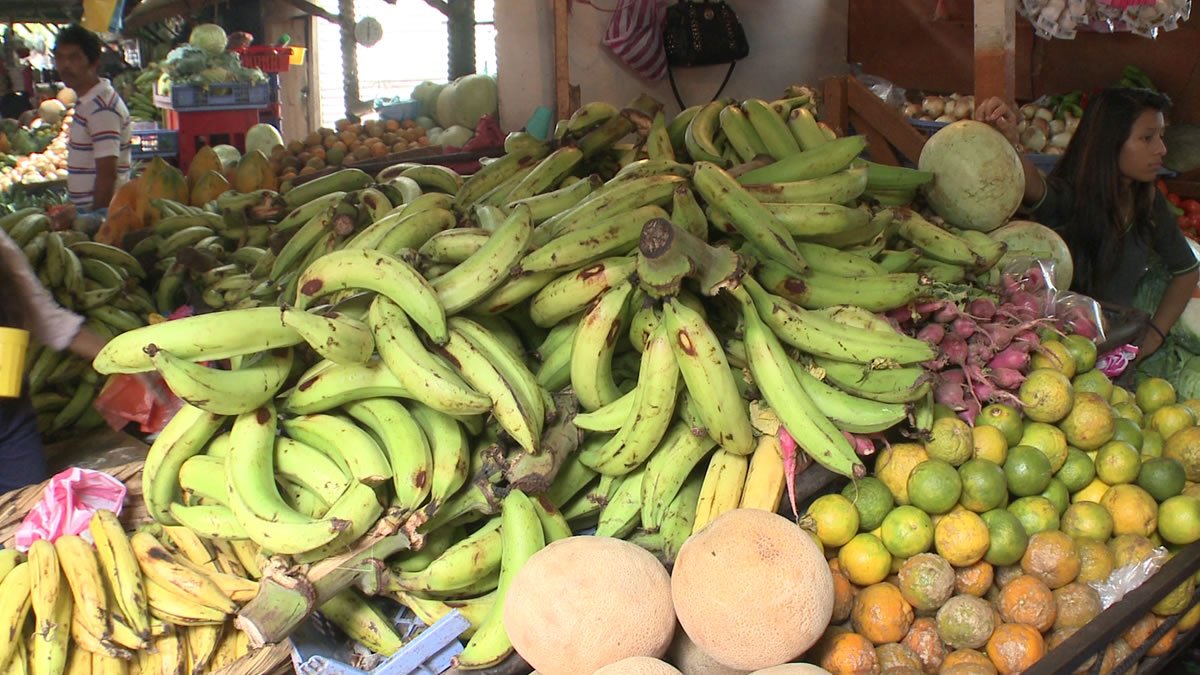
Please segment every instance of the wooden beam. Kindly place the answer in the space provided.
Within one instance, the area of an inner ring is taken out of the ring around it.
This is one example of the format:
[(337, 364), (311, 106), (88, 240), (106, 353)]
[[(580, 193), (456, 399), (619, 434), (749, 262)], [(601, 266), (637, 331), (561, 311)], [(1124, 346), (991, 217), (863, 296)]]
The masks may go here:
[(424, 0), (427, 5), (436, 9), (444, 15), (448, 16), (451, 11), (447, 2), (443, 0)]
[(826, 78), (823, 82), (822, 121), (829, 125), (840, 137), (847, 134), (849, 114), (847, 99), (846, 78), (838, 76)]
[[(864, 124), (868, 125), (877, 131), (903, 155), (913, 162), (917, 161), (926, 140), (924, 136), (910, 125), (898, 109), (891, 107), (872, 92), (855, 77), (845, 77), (849, 110), (857, 114)], [(860, 134), (863, 130), (855, 129)]]
[(340, 25), (340, 19), (339, 15), (332, 13), (313, 3), (306, 0), (283, 0), (287, 3), (306, 13), (323, 19), (332, 23)]
[(554, 35), (553, 39), (556, 115), (557, 120), (567, 119), (573, 112), (570, 78), (568, 26), (570, 0), (549, 0), (553, 3)]
[(974, 0), (974, 92), (977, 102), (994, 96), (1010, 102), (1015, 101), (1015, 56), (1016, 10), (1017, 0)]

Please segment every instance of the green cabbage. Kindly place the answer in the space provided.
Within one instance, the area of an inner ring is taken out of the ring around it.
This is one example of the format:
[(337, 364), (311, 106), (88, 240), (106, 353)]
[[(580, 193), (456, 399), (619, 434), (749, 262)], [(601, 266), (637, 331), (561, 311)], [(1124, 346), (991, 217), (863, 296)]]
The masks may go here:
[(210, 56), (215, 56), (225, 52), (228, 42), (226, 32), (220, 26), (213, 24), (202, 24), (194, 28), (189, 39), (190, 44), (202, 50)]

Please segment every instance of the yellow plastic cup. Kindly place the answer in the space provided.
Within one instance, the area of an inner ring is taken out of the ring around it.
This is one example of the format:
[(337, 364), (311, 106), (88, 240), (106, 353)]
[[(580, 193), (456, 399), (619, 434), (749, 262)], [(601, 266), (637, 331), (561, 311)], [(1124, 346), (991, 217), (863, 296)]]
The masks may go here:
[(20, 329), (0, 327), (0, 397), (14, 398), (19, 396), (21, 392), (25, 358), (30, 335), (28, 331)]
[(293, 46), (292, 45), (289, 60), (289, 65), (298, 66), (304, 65), (306, 56), (306, 48)]

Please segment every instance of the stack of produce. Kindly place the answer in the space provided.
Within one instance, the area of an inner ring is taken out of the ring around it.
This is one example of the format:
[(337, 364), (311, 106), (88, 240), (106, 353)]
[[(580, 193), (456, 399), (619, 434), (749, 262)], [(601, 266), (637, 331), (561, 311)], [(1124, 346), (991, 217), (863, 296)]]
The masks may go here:
[(59, 121), (40, 124), (36, 129), (30, 130), (10, 127), (6, 132), (0, 135), (0, 148), (7, 147), (4, 154), (0, 154), (0, 193), (8, 193), (14, 186), (66, 180), (67, 172), (67, 146), (69, 129), (73, 115), (67, 110)]
[(1200, 242), (1200, 200), (1184, 198), (1177, 194), (1171, 193), (1164, 181), (1160, 180), (1157, 184), (1158, 189), (1163, 193), (1171, 204), (1178, 219), (1179, 226), (1186, 236), (1194, 241)]
[(267, 81), (262, 71), (256, 68), (246, 68), (242, 65), (240, 56), (235, 52), (227, 51), (228, 39), (224, 29), (214, 24), (201, 24), (192, 29), (188, 44), (176, 48), (158, 65), (162, 73), (156, 84), (158, 95), (169, 96), (173, 84), (206, 87), (236, 83), (261, 84)]
[[(0, 666), (6, 672), (67, 673), (197, 673), (218, 671), (252, 652), (245, 634), (235, 628), (233, 617), (241, 606), (257, 594), (262, 559), (255, 547), (247, 542), (205, 542), (185, 527), (146, 526), (128, 535), (112, 511), (100, 510), (93, 515), (87, 530), (94, 544), (78, 535), (62, 535), (55, 540), (37, 539), (25, 555), (12, 548), (0, 551), (0, 619), (8, 637), (0, 647)], [(326, 614), (337, 623), (354, 605), (335, 598)]]
[[(1060, 96), (1046, 97), (1020, 107), (1021, 119), (1017, 121), (1021, 148), (1023, 152), (1052, 154), (1061, 154), (1069, 144), (1082, 115), (1083, 92), (1077, 91)], [(947, 96), (930, 95), (924, 97), (920, 103), (907, 103), (902, 111), (909, 118), (942, 123), (973, 119), (975, 104), (974, 96), (954, 93)]]
[(429, 146), (432, 140), (427, 137), (425, 128), (413, 121), (373, 120), (358, 122), (339, 120), (333, 129), (321, 128), (301, 140), (295, 140), (274, 149), (270, 154), (273, 168), (283, 181), (318, 172), (328, 167), (342, 167), (357, 162)]
[(123, 72), (113, 79), (113, 85), (125, 102), (134, 121), (152, 122), (160, 125), (163, 119), (163, 111), (154, 105), (153, 96), (154, 85), (164, 73), (159, 64), (155, 63), (142, 70), (132, 70)]
[[(0, 218), (0, 228), (22, 249), (41, 282), (61, 305), (86, 317), (88, 327), (106, 339), (145, 325), (147, 315), (155, 310), (150, 297), (139, 282), (146, 276), (140, 264), (125, 251), (92, 241), (84, 234), (72, 231), (52, 232), (50, 218), (39, 208), (27, 208)], [(25, 366), (40, 432), (49, 436), (98, 428), (104, 422), (91, 404), (105, 382), (86, 361), (68, 352), (62, 352), (35, 344), (30, 347)]]
[(498, 91), (495, 79), (489, 75), (471, 74), (447, 83), (422, 82), (414, 88), (412, 97), (420, 106), (420, 114), (415, 123), (427, 130), (430, 144), (463, 147), (472, 137), (482, 117), (487, 116), (498, 117)]

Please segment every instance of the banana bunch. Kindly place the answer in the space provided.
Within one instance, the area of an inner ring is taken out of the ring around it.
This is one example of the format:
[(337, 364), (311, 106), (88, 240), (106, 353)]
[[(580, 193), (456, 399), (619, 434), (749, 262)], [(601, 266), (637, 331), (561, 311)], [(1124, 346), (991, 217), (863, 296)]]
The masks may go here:
[(114, 78), (113, 84), (125, 102), (132, 117), (137, 120), (161, 122), (162, 111), (153, 104), (153, 88), (162, 73), (161, 69), (157, 63), (152, 63), (140, 71), (125, 71)]
[(97, 510), (88, 528), (95, 545), (76, 535), (63, 535), (53, 542), (37, 539), (24, 556), (11, 548), (0, 552), (0, 620), (10, 638), (0, 645), (0, 668), (16, 673), (126, 673), (133, 672), (178, 673), (213, 672), (231, 664), (250, 652), (248, 641), (232, 620), (239, 607), (257, 593), (260, 555), (251, 544), (208, 544), (185, 528), (151, 526), (128, 535), (112, 511)]
[[(150, 297), (141, 284), (146, 274), (141, 264), (126, 251), (92, 241), (83, 233), (52, 231), (50, 219), (41, 209), (27, 208), (0, 218), (0, 228), (21, 248), (41, 283), (59, 304), (84, 316), (88, 327), (106, 339), (144, 325), (154, 306)], [(103, 420), (90, 405), (105, 383), (86, 361), (68, 353), (33, 344), (27, 353), (25, 367), (41, 433), (49, 435), (93, 429), (103, 424)]]

